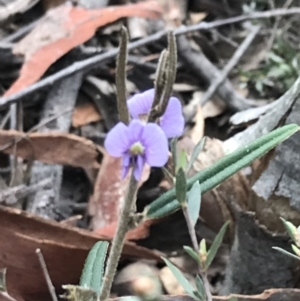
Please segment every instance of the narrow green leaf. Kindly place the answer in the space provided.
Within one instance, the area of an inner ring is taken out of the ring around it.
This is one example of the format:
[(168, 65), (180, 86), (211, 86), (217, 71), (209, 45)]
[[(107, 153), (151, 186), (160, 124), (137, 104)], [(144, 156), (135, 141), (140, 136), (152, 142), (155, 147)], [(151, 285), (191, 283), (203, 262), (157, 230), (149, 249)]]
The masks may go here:
[(296, 244), (297, 243), (296, 236), (295, 238), (295, 233), (297, 234), (298, 231), (297, 230), (296, 226), (294, 226), (291, 222), (287, 221), (284, 219), (280, 217), (280, 218), (283, 223), (286, 230), (288, 234), (293, 240)]
[(189, 215), (193, 224), (194, 227), (199, 217), (201, 205), (201, 188), (199, 183), (198, 181), (194, 183), (188, 195), (188, 207), (187, 207)]
[(298, 247), (292, 244), (293, 245), (291, 245), (294, 252), (299, 258), (300, 255), (300, 251)]
[(5, 269), (0, 269), (0, 291), (3, 292), (7, 292), (6, 283), (6, 269), (4, 268)]
[(80, 282), (80, 286), (82, 287), (91, 289), (97, 292), (99, 296), (100, 292), (103, 280), (104, 270), (104, 265), (106, 257), (108, 246), (108, 242), (104, 241), (99, 241), (93, 246), (88, 255), (81, 275)]
[(206, 261), (205, 265), (207, 269), (211, 264), (216, 255), (218, 250), (221, 245), (229, 223), (229, 221), (227, 221), (222, 227), (217, 235), (214, 240), (208, 252)]
[(204, 146), (205, 145), (206, 137), (203, 137), (197, 144), (193, 150), (191, 157), (186, 170), (186, 174), (188, 174), (193, 165), (195, 161), (198, 157)]
[(195, 297), (193, 291), (194, 293), (194, 288), (191, 284), (185, 277), (179, 269), (171, 263), (168, 259), (164, 258), (162, 258), (173, 274), (174, 276), (180, 284), (190, 296), (194, 298)]
[(178, 138), (176, 137), (171, 140), (171, 149), (173, 164), (173, 172), (174, 176), (176, 174), (177, 166), (177, 144)]
[(272, 249), (276, 250), (284, 254), (285, 255), (286, 255), (294, 259), (300, 260), (300, 257), (297, 256), (281, 248), (277, 247), (272, 247)]
[(172, 174), (171, 174), (167, 168), (163, 167), (162, 169), (167, 179), (170, 183), (174, 183), (174, 178)]
[(200, 264), (200, 261), (199, 256), (192, 248), (188, 246), (185, 246), (183, 247), (184, 249), (190, 256), (192, 258), (199, 264)]
[(181, 168), (185, 171), (186, 170), (187, 162), (187, 157), (186, 152), (185, 150), (181, 150), (181, 152), (180, 152), (177, 164), (177, 169)]
[(202, 300), (205, 300), (205, 296), (206, 296), (203, 282), (201, 278), (200, 278), (198, 274), (196, 277), (196, 286), (198, 294), (200, 295)]
[(180, 168), (177, 173), (176, 176), (176, 181), (175, 185), (176, 191), (176, 195), (177, 199), (180, 204), (184, 204), (186, 202), (186, 198), (187, 186), (185, 174), (182, 168)]
[(202, 238), (204, 239), (201, 239), (199, 246), (199, 253), (200, 255), (204, 255), (206, 258), (207, 254), (206, 239)]
[(205, 301), (205, 299), (201, 296), (197, 290), (196, 289), (193, 293), (195, 297), (194, 298), (195, 300), (200, 301)]
[[(299, 130), (299, 126), (295, 124), (290, 124), (277, 129), (259, 138), (247, 145), (222, 158), (211, 166), (201, 171), (187, 180), (187, 187), (189, 190), (196, 181), (201, 182), (201, 192), (202, 194), (215, 187), (228, 178), (257, 159), (265, 154), (277, 145), (285, 140)], [(159, 218), (170, 214), (179, 209), (180, 207), (176, 199), (176, 194), (174, 189), (171, 189), (153, 202), (146, 209), (146, 214), (148, 218)]]

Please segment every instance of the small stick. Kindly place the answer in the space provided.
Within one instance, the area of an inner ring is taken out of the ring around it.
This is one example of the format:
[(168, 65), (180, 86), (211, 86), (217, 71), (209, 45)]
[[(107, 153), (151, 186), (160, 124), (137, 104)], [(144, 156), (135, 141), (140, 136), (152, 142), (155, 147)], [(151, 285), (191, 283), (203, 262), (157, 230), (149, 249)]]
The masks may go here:
[(203, 105), (208, 102), (218, 88), (224, 81), (233, 68), (234, 68), (250, 45), (258, 33), (260, 29), (260, 27), (258, 26), (254, 26), (249, 34), (244, 40), (240, 46), (236, 51), (222, 71), (221, 71), (219, 76), (212, 83), (205, 94), (203, 96), (201, 100), (201, 105)]
[(52, 298), (52, 301), (58, 301), (56, 294), (55, 289), (51, 280), (46, 264), (43, 256), (40, 249), (36, 249), (36, 253), (38, 257), (39, 262), (43, 272), (48, 288)]

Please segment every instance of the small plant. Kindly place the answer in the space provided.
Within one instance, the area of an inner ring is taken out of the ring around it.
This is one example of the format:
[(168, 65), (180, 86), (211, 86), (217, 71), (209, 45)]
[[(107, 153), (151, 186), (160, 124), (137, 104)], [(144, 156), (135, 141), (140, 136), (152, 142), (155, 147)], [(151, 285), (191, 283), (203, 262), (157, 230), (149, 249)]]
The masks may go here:
[(297, 78), (299, 74), (300, 59), (298, 51), (292, 48), (285, 42), (278, 38), (273, 46), (271, 51), (267, 54), (266, 59), (259, 68), (247, 71), (240, 71), (240, 88), (249, 87), (253, 87), (257, 91), (259, 95), (263, 97), (267, 96), (268, 91), (274, 91), (276, 94), (281, 95), (287, 90), (288, 90)]
[[(298, 126), (294, 124), (287, 125), (263, 136), (256, 140), (221, 159), (211, 166), (188, 178), (189, 171), (205, 143), (204, 139), (197, 144), (192, 154), (190, 162), (186, 162), (186, 155), (183, 151), (179, 156), (176, 152), (176, 137), (182, 135), (184, 127), (181, 102), (176, 98), (171, 96), (176, 74), (177, 51), (174, 33), (169, 33), (168, 42), (168, 48), (161, 53), (156, 76), (155, 88), (136, 95), (126, 101), (125, 72), (127, 53), (127, 31), (123, 27), (117, 66), (116, 79), (118, 108), (120, 121), (107, 135), (105, 146), (107, 151), (112, 157), (123, 157), (122, 176), (130, 175), (130, 180), (118, 223), (117, 230), (111, 245), (106, 266), (105, 261), (108, 242), (98, 242), (91, 250), (87, 258), (81, 277), (79, 286), (67, 285), (63, 287), (69, 292), (65, 297), (74, 300), (80, 300), (103, 301), (108, 299), (124, 243), (126, 234), (130, 227), (138, 221), (156, 218), (171, 214), (175, 211), (181, 209), (184, 214), (188, 227), (193, 247), (185, 246), (185, 250), (197, 263), (199, 267), (199, 274), (196, 279), (196, 287), (192, 286), (183, 275), (168, 259), (164, 258), (166, 263), (189, 295), (199, 301), (212, 299), (206, 273), (214, 258), (221, 244), (227, 228), (228, 222), (223, 226), (207, 252), (205, 239), (198, 243), (194, 228), (200, 212), (202, 194), (215, 187), (238, 171), (245, 167), (299, 130)], [(174, 182), (174, 188), (162, 195), (146, 208), (142, 215), (135, 212), (135, 206), (138, 184), (144, 164), (163, 168), (167, 161), (169, 148), (168, 138), (174, 138), (171, 142), (171, 150), (173, 155), (174, 167), (172, 172), (166, 171), (169, 177)], [(157, 299), (157, 292), (145, 292), (137, 288), (137, 296), (142, 300)]]
[(278, 247), (274, 247), (272, 248), (286, 255), (295, 259), (300, 260), (300, 226), (298, 226), (298, 228), (295, 226), (290, 222), (285, 220), (286, 219), (281, 218), (281, 219), (288, 234), (294, 242), (291, 246), (295, 254), (294, 254), (283, 249)]

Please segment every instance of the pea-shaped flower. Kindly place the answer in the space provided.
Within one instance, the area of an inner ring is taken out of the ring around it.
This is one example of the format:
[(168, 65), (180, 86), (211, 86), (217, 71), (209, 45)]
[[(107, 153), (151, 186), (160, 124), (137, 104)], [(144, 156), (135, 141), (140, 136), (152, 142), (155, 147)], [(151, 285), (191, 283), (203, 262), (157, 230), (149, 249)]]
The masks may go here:
[[(159, 124), (165, 134), (168, 138), (172, 138), (177, 137), (182, 135), (184, 129), (184, 125), (185, 121), (182, 112), (182, 106), (179, 100), (175, 97), (171, 97), (164, 113), (159, 120)], [(129, 112), (132, 118), (137, 119), (141, 116), (149, 114), (154, 100), (155, 93), (155, 89), (151, 89), (144, 92), (135, 95), (127, 101)]]
[(154, 123), (148, 123), (146, 124), (137, 119), (132, 119), (128, 126), (121, 122), (115, 125), (108, 133), (104, 144), (107, 151), (112, 157), (123, 157), (122, 179), (126, 176), (131, 166), (134, 166), (134, 176), (137, 181), (141, 178), (143, 167), (145, 163), (153, 167), (161, 167), (165, 165), (168, 159), (168, 142), (166, 136), (160, 127)]

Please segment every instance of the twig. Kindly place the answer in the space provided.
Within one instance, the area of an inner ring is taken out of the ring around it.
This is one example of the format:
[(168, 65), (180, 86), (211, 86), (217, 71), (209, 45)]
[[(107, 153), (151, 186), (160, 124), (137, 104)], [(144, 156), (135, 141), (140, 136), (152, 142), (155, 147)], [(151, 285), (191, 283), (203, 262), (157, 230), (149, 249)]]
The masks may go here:
[(120, 217), (118, 221), (117, 230), (112, 243), (108, 260), (104, 277), (104, 280), (102, 288), (100, 297), (100, 301), (105, 301), (109, 296), (112, 284), (117, 268), (125, 240), (125, 236), (129, 228), (129, 224), (136, 199), (136, 195), (138, 186), (138, 182), (135, 180), (133, 172), (134, 170), (133, 166), (131, 176), (126, 195)]
[[(185, 63), (187, 67), (195, 76), (199, 81), (204, 82), (209, 85), (219, 77), (220, 72), (207, 58), (201, 50), (196, 52), (192, 48), (189, 42), (185, 36), (181, 36), (177, 38), (178, 46), (178, 53), (181, 60)], [(219, 97), (225, 102), (228, 107), (235, 111), (241, 111), (249, 108), (254, 105), (250, 100), (246, 99), (237, 93), (234, 89), (231, 83), (228, 79), (225, 79), (223, 83), (219, 87), (216, 92)]]
[(0, 129), (3, 129), (8, 121), (10, 117), (10, 110), (9, 110), (2, 119), (0, 125)]
[(219, 77), (214, 80), (204, 95), (201, 100), (201, 105), (203, 105), (208, 102), (218, 88), (224, 81), (227, 77), (228, 75), (238, 62), (248, 48), (259, 31), (260, 30), (260, 26), (254, 26), (248, 36), (246, 37), (238, 49), (237, 49), (232, 57), (224, 68), (220, 73)]
[(5, 5), (0, 7), (0, 21), (1, 23), (4, 22), (12, 16), (18, 13), (20, 13), (24, 12), (29, 9), (39, 1), (37, 0), (16, 0), (18, 1), (13, 1), (7, 2), (9, 3)]
[(34, 132), (38, 130), (40, 128), (44, 126), (48, 123), (54, 120), (63, 115), (71, 112), (72, 110), (73, 112), (73, 107), (72, 109), (68, 109), (53, 116), (52, 116), (47, 119), (41, 121), (40, 123), (33, 127), (22, 137), (13, 141), (9, 142), (0, 148), (0, 152), (3, 151), (8, 148), (15, 144), (19, 143), (21, 140), (26, 139), (28, 138), (29, 134)]
[(47, 268), (45, 261), (40, 249), (36, 249), (36, 253), (38, 257), (40, 264), (41, 267), (47, 284), (50, 294), (52, 298), (52, 301), (58, 301), (56, 294), (55, 289), (52, 282), (48, 271)]
[[(118, 49), (116, 48), (104, 53), (73, 64), (70, 66), (52, 75), (47, 77), (32, 85), (10, 96), (0, 98), (0, 107), (6, 106), (21, 100), (24, 96), (28, 96), (37, 91), (52, 85), (56, 82), (71, 75), (81, 72), (88, 72), (93, 69), (98, 67), (100, 63), (105, 62), (115, 57), (118, 53)], [(218, 20), (210, 23), (204, 22), (190, 26), (183, 26), (175, 30), (174, 33), (176, 36), (199, 30), (208, 30), (230, 24), (242, 22), (247, 20), (271, 18), (271, 17), (300, 14), (300, 8), (296, 7), (288, 9), (280, 9), (269, 11), (253, 13), (253, 14), (238, 16), (222, 20)], [(167, 35), (167, 31), (163, 30), (140, 40), (128, 44), (128, 50), (132, 50), (156, 41)]]
[[(275, 23), (273, 27), (272, 33), (267, 45), (266, 53), (267, 53), (272, 49), (274, 41), (276, 37), (277, 32), (280, 21), (282, 17), (283, 16), (277, 16), (276, 19)], [(286, 0), (286, 1), (283, 6), (283, 9), (287, 9), (291, 4), (294, 1), (292, 0)], [(272, 0), (270, 0), (270, 6), (273, 8), (271, 9), (275, 9), (274, 1)]]
[(26, 197), (30, 194), (34, 193), (40, 189), (42, 187), (49, 186), (49, 184), (53, 182), (51, 178), (47, 178), (35, 184), (28, 186), (24, 185), (24, 184), (8, 188), (0, 192), (0, 203), (4, 202), (7, 204), (11, 205), (18, 201), (18, 199), (21, 199)]
[(0, 41), (1, 44), (6, 44), (11, 43), (15, 41), (23, 36), (29, 32), (39, 23), (41, 19), (39, 19), (29, 24), (22, 27), (18, 30), (12, 34), (4, 38)]
[[(199, 252), (199, 246), (197, 238), (195, 229), (191, 220), (190, 216), (188, 212), (187, 206), (183, 206), (182, 209), (187, 225), (189, 234), (191, 239), (194, 251), (198, 254)], [(206, 295), (207, 301), (212, 301), (212, 294), (211, 294), (209, 282), (207, 276), (207, 272), (202, 270), (200, 266), (199, 267), (199, 273), (203, 281), (205, 291)]]

